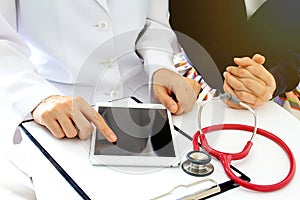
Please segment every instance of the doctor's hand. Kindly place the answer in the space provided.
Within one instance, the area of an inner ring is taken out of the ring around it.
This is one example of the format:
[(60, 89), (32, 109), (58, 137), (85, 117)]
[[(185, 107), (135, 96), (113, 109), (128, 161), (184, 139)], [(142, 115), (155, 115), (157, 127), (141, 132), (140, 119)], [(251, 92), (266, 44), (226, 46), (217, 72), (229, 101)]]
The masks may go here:
[(153, 81), (152, 86), (155, 97), (173, 114), (180, 114), (184, 112), (189, 112), (192, 108), (197, 99), (200, 90), (200, 86), (198, 82), (192, 79), (186, 78), (175, 72), (165, 69), (160, 69), (153, 74)]
[(46, 127), (56, 138), (61, 138), (65, 137), (69, 138), (73, 138), (77, 136), (81, 139), (87, 139), (91, 134), (93, 130), (92, 122), (102, 134), (106, 137), (108, 141), (113, 142), (117, 140), (116, 136), (113, 132), (108, 126), (105, 122), (101, 115), (88, 104), (84, 99), (80, 97), (58, 96), (50, 96), (44, 100), (32, 111), (32, 115), (34, 119), (37, 123), (42, 125)]
[[(227, 71), (223, 74), (225, 79), (223, 87), (225, 92), (229, 92), (233, 95), (238, 97), (241, 101), (247, 104), (253, 108), (264, 105), (268, 101), (271, 99), (276, 88), (276, 84), (275, 80), (273, 76), (263, 65), (265, 62), (265, 57), (259, 54), (255, 54), (252, 59), (248, 57), (239, 58), (235, 58), (234, 61), (239, 67), (231, 66), (226, 68)], [(239, 108), (240, 107), (227, 101), (228, 105), (235, 108)]]

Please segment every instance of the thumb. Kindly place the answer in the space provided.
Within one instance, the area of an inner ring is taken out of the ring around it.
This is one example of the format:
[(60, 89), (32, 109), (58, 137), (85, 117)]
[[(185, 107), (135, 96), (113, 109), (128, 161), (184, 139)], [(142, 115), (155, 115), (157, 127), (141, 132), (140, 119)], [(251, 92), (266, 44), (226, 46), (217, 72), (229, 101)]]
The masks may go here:
[(178, 109), (178, 106), (176, 102), (169, 94), (168, 89), (163, 86), (159, 85), (154, 85), (153, 88), (156, 98), (172, 113), (176, 113)]
[(253, 60), (259, 64), (263, 65), (265, 61), (265, 57), (259, 54), (255, 54), (252, 58)]

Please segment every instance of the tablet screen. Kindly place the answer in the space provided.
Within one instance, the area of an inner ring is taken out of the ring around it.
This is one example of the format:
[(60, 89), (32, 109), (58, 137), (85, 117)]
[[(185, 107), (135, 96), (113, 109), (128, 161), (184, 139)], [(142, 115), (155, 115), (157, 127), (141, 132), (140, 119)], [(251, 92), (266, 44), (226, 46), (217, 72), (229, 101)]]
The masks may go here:
[(102, 116), (108, 125), (114, 132), (117, 135), (118, 139), (115, 144), (108, 142), (98, 130), (96, 132), (96, 137), (94, 149), (94, 155), (106, 155), (129, 156), (141, 156), (176, 157), (175, 153), (170, 126), (166, 109), (156, 108), (140, 108), (118, 107), (98, 107), (98, 111)]

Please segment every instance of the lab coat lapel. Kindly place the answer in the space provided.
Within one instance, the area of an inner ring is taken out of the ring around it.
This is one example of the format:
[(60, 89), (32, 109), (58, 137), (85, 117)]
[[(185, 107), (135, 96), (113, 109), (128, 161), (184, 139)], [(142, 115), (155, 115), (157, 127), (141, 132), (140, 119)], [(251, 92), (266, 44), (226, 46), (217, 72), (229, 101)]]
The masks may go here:
[(105, 12), (109, 12), (108, 5), (107, 4), (108, 0), (97, 0), (97, 2), (107, 11)]

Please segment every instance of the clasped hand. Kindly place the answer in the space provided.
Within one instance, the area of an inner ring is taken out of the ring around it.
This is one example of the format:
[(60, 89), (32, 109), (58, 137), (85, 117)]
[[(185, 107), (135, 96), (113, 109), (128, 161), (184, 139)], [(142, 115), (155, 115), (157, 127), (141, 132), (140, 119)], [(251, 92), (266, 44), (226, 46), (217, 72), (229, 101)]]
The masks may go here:
[[(265, 57), (259, 54), (255, 54), (252, 58), (247, 57), (239, 58), (235, 58), (234, 61), (238, 67), (234, 66), (230, 66), (226, 68), (226, 72), (223, 73), (224, 79), (224, 83), (223, 87), (225, 92), (228, 92), (239, 98), (241, 101), (247, 104), (253, 108), (264, 105), (267, 101), (271, 99), (276, 88), (276, 84), (275, 80), (273, 76), (263, 65), (265, 62)], [(229, 102), (225, 102), (230, 106), (234, 108), (239, 108), (239, 106)]]

